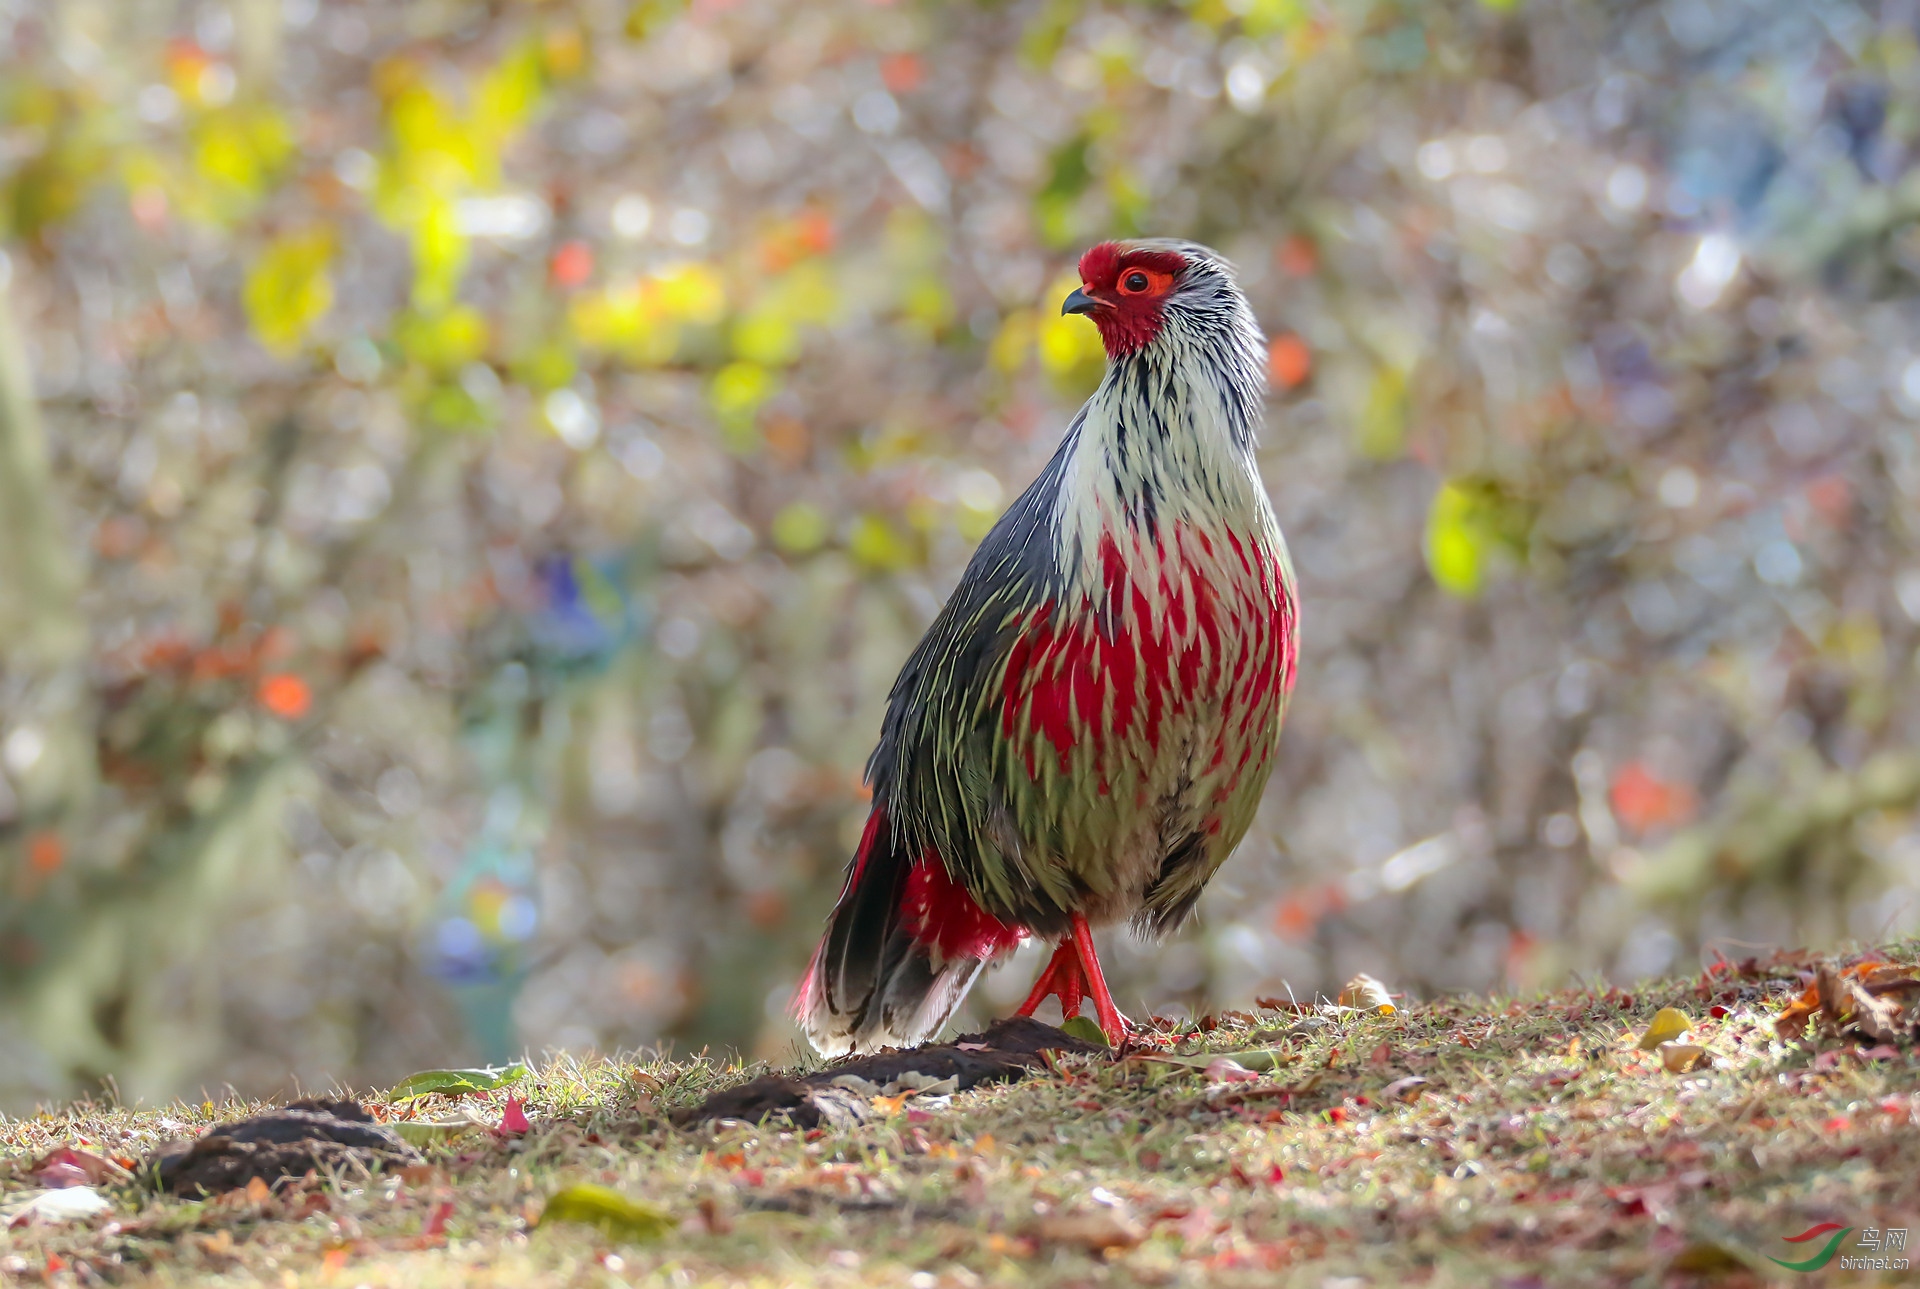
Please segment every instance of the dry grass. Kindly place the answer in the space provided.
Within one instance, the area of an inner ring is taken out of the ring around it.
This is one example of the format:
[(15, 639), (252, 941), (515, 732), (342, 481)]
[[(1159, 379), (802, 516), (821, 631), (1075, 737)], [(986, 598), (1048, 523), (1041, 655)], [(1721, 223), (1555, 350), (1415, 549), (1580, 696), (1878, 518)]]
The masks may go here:
[[(1147, 1059), (1064, 1058), (1052, 1073), (898, 1112), (854, 1130), (804, 1133), (734, 1124), (678, 1131), (665, 1116), (757, 1071), (708, 1061), (555, 1059), (522, 1085), (534, 1130), (519, 1140), (472, 1133), (404, 1176), (323, 1178), (275, 1196), (190, 1202), (119, 1189), (113, 1213), (77, 1226), (26, 1225), (0, 1236), (0, 1279), (23, 1283), (123, 1282), (385, 1286), (603, 1284), (881, 1286), (1062, 1285), (1624, 1285), (1878, 1282), (1877, 1273), (1839, 1269), (1798, 1277), (1765, 1261), (1814, 1249), (1780, 1240), (1821, 1220), (1891, 1229), (1920, 1226), (1920, 1106), (1913, 1049), (1882, 1059), (1776, 1039), (1771, 1021), (1791, 983), (1717, 975), (1620, 992), (1566, 991), (1523, 1000), (1445, 1000), (1386, 1015), (1341, 1014), (1316, 1025), (1279, 1011), (1224, 1018), (1213, 1031), (1164, 1035), (1168, 1053), (1280, 1051), (1279, 1067), (1257, 1079), (1215, 1084), (1200, 1070)], [(131, 1157), (248, 1105), (129, 1110), (91, 1104), (0, 1125), (0, 1206), (24, 1196), (28, 1160), (63, 1143)], [(580, 1180), (607, 1184), (674, 1214), (678, 1229), (654, 1243), (612, 1243), (591, 1227), (538, 1223), (545, 1196)], [(1629, 1042), (1660, 1006), (1688, 1010), (1714, 1066), (1677, 1075)], [(1875, 955), (1913, 962), (1920, 947), (1908, 943)], [(442, 1211), (445, 1235), (422, 1234)]]

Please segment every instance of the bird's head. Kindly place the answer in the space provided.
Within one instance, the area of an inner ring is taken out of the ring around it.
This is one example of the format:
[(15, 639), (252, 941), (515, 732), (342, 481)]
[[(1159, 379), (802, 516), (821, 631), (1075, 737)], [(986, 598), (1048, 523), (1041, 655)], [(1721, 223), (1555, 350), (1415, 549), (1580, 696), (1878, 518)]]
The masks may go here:
[(1110, 360), (1134, 354), (1152, 344), (1172, 318), (1190, 318), (1196, 322), (1234, 312), (1243, 301), (1228, 264), (1209, 249), (1193, 243), (1165, 238), (1104, 242), (1086, 250), (1077, 267), (1083, 284), (1064, 300), (1061, 313), (1085, 314), (1097, 325)]

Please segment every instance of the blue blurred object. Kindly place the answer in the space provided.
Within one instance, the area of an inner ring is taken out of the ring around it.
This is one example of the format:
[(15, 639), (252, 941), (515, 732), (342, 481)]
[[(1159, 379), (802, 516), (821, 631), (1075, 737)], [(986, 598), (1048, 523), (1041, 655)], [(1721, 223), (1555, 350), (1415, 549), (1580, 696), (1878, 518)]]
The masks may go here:
[(492, 1063), (511, 1059), (518, 1053), (513, 1016), (514, 1002), (531, 969), (530, 948), (541, 922), (535, 856), (548, 831), (546, 765), (538, 746), (547, 705), (567, 698), (570, 687), (602, 673), (637, 639), (640, 615), (622, 588), (626, 561), (556, 553), (528, 565), (505, 557), (497, 565), (506, 607), (489, 640), (497, 666), (466, 712), (465, 744), (487, 792), (485, 819), (438, 901), (425, 950), (433, 969), (454, 994), (480, 1058)]

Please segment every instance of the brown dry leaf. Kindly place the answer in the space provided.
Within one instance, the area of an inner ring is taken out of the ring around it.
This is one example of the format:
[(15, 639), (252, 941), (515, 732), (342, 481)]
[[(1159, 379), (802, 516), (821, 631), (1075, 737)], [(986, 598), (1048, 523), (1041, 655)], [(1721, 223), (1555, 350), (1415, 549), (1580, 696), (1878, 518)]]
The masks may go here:
[(1802, 994), (1785, 1008), (1776, 1018), (1774, 1026), (1777, 1035), (1784, 1041), (1792, 1041), (1803, 1035), (1808, 1019), (1820, 1010), (1820, 995), (1817, 985), (1809, 985)]
[(1898, 1020), (1902, 1005), (1888, 998), (1876, 996), (1863, 986), (1860, 977), (1850, 971), (1839, 976), (1836, 982), (1843, 1005), (1843, 1016), (1850, 1016), (1853, 1026), (1866, 1036), (1880, 1042), (1891, 1042), (1900, 1037)]
[(1390, 1082), (1381, 1091), (1381, 1096), (1386, 1099), (1410, 1103), (1419, 1099), (1423, 1089), (1429, 1084), (1429, 1080), (1418, 1076), (1410, 1076)]
[(1365, 973), (1361, 973), (1352, 978), (1341, 990), (1336, 1000), (1339, 1005), (1373, 1011), (1384, 1015), (1393, 1014), (1396, 1010), (1386, 986), (1377, 979)]
[(1915, 968), (1883, 963), (1873, 964), (1871, 970), (1862, 969), (1859, 973), (1859, 984), (1868, 992), (1876, 996), (1895, 993), (1902, 994), (1920, 991), (1920, 977)]
[(1808, 1020), (1817, 1016), (1823, 1033), (1839, 1038), (1850, 1028), (1863, 1037), (1885, 1044), (1907, 1036), (1904, 1032), (1912, 1023), (1912, 1011), (1894, 996), (1920, 991), (1920, 978), (1912, 968), (1872, 960), (1841, 969), (1828, 960), (1816, 964), (1814, 983), (1776, 1017), (1775, 1028), (1780, 1037), (1789, 1041), (1803, 1034)]
[(1097, 1254), (1112, 1249), (1132, 1248), (1142, 1242), (1145, 1234), (1131, 1219), (1117, 1212), (1101, 1211), (1050, 1215), (1040, 1218), (1023, 1233), (1039, 1243), (1069, 1245)]

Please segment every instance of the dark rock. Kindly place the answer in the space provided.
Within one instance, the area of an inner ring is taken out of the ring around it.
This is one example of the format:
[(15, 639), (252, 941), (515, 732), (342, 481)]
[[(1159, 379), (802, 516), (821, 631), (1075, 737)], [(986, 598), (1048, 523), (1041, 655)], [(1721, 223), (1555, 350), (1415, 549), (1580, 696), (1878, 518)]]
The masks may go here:
[(960, 1091), (984, 1084), (1016, 1081), (1042, 1065), (1041, 1052), (1097, 1053), (1105, 1050), (1028, 1017), (1016, 1016), (996, 1021), (981, 1033), (962, 1036), (953, 1043), (891, 1050), (846, 1059), (812, 1075), (769, 1074), (710, 1097), (705, 1103), (674, 1116), (677, 1125), (684, 1127), (718, 1119), (736, 1119), (754, 1123), (778, 1114), (808, 1130), (824, 1121), (836, 1126), (859, 1120), (864, 1099), (832, 1085), (834, 1080), (851, 1075), (883, 1087), (911, 1073), (937, 1080), (954, 1078)]
[(279, 1179), (338, 1170), (369, 1171), (378, 1164), (391, 1167), (420, 1162), (422, 1156), (353, 1101), (311, 1098), (293, 1102), (285, 1108), (214, 1126), (195, 1141), (163, 1147), (153, 1158), (160, 1189), (190, 1198), (244, 1188), (256, 1176), (269, 1184)]

